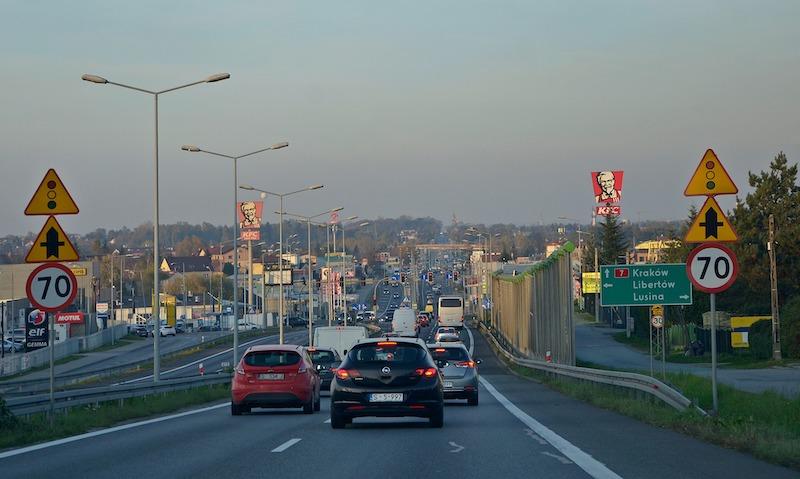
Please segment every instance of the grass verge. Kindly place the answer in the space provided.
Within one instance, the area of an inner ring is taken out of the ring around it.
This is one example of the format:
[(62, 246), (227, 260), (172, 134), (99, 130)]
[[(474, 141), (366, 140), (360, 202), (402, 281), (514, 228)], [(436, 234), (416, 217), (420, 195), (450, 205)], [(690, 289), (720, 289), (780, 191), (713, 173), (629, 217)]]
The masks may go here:
[(144, 340), (144, 338), (132, 335), (128, 335), (115, 341), (113, 345), (109, 343), (87, 352), (103, 352), (115, 349), (124, 346), (128, 345), (135, 342)]
[[(797, 360), (788, 360), (776, 361), (769, 359), (756, 359), (745, 352), (744, 354), (728, 353), (718, 353), (718, 363), (720, 367), (739, 369), (758, 369), (779, 366), (784, 366), (796, 364)], [(682, 353), (678, 352), (673, 352), (666, 355), (666, 361), (672, 363), (695, 364), (705, 364), (710, 366), (711, 361), (710, 352), (706, 352), (703, 356), (686, 356)], [(629, 339), (624, 331), (611, 335), (616, 341), (630, 346), (642, 352), (649, 354), (649, 343), (647, 339), (632, 335)]]
[(155, 415), (177, 411), (190, 406), (199, 405), (231, 397), (229, 385), (224, 384), (150, 396), (126, 399), (121, 407), (118, 401), (111, 401), (94, 405), (71, 409), (68, 413), (57, 413), (52, 428), (46, 414), (39, 414), (24, 418), (5, 419), (3, 432), (0, 436), (0, 449), (19, 447), (41, 442), (85, 433), (95, 429), (109, 427), (128, 420), (144, 418)]
[[(692, 409), (680, 412), (648, 396), (638, 397), (634, 394), (620, 394), (622, 388), (550, 376), (540, 371), (508, 363), (499, 354), (498, 356), (516, 375), (534, 379), (562, 393), (605, 409), (612, 410), (652, 425), (671, 429), (717, 445), (751, 454), (757, 458), (776, 464), (800, 470), (800, 398), (788, 399), (776, 393), (766, 392), (758, 394), (743, 392), (725, 385), (718, 385), (719, 405), (719, 416), (707, 417)], [(705, 410), (711, 410), (712, 404), (710, 380), (686, 373), (678, 374), (668, 374), (667, 381)], [(590, 364), (578, 364), (585, 367), (596, 367)]]

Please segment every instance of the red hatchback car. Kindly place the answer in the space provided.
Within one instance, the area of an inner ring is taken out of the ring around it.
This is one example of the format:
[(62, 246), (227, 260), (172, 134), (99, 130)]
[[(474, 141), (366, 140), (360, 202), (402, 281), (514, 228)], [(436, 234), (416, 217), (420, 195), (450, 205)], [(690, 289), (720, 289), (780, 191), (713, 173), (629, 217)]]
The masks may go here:
[(239, 415), (243, 412), (250, 412), (252, 407), (278, 408), (302, 407), (304, 413), (309, 414), (320, 410), (320, 378), (304, 347), (293, 345), (264, 345), (249, 347), (235, 369), (231, 390), (232, 395), (231, 406), (231, 415)]

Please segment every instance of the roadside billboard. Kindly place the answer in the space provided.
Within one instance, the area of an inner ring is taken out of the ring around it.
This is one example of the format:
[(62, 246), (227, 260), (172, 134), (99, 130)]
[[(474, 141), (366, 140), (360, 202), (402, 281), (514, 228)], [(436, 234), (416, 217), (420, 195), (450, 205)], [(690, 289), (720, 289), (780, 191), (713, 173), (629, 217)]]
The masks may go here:
[(624, 172), (620, 170), (613, 171), (609, 170), (597, 171), (591, 173), (595, 202), (597, 204), (606, 206), (619, 203), (622, 197), (622, 189)]
[(26, 349), (26, 351), (32, 351), (49, 346), (49, 326), (47, 314), (44, 312), (34, 308), (25, 308)]
[(260, 233), (261, 221), (263, 214), (263, 201), (244, 201), (237, 203), (237, 210), (240, 233), (240, 239), (244, 241), (260, 241)]

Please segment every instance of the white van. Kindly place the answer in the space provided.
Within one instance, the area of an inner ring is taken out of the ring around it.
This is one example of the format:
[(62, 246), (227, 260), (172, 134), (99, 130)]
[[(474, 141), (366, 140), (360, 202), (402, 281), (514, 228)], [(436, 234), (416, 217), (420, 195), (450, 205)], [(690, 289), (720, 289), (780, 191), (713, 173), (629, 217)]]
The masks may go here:
[(464, 302), (462, 296), (441, 296), (438, 301), (438, 326), (443, 327), (451, 327), (462, 328), (464, 323)]
[(402, 307), (396, 310), (395, 310), (392, 321), (392, 332), (399, 336), (410, 337), (418, 337), (417, 318), (417, 314), (412, 308)]
[(314, 346), (320, 348), (328, 348), (335, 349), (339, 354), (343, 358), (353, 345), (360, 340), (368, 338), (368, 333), (366, 328), (361, 326), (332, 326), (330, 327), (317, 327), (314, 331)]

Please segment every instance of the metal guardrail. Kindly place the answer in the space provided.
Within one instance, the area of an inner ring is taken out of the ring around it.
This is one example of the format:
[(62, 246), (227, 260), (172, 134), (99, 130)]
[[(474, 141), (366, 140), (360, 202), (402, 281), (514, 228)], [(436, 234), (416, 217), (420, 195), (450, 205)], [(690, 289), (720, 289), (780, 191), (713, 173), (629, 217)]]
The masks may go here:
[(694, 406), (701, 414), (706, 415), (705, 411), (695, 405), (679, 391), (656, 379), (642, 374), (604, 370), (582, 367), (565, 365), (529, 359), (521, 359), (508, 352), (486, 328), (482, 323), (478, 325), (493, 347), (512, 363), (548, 373), (571, 378), (610, 385), (647, 393), (678, 410), (683, 411)]
[[(54, 406), (56, 410), (65, 409), (85, 405), (164, 393), (220, 384), (225, 384), (231, 381), (231, 374), (221, 373), (207, 376), (163, 380), (156, 383), (132, 384), (79, 389), (54, 393)], [(6, 399), (6, 404), (14, 415), (26, 415), (49, 411), (50, 407), (50, 394), (38, 394), (36, 395), (10, 398)]]

